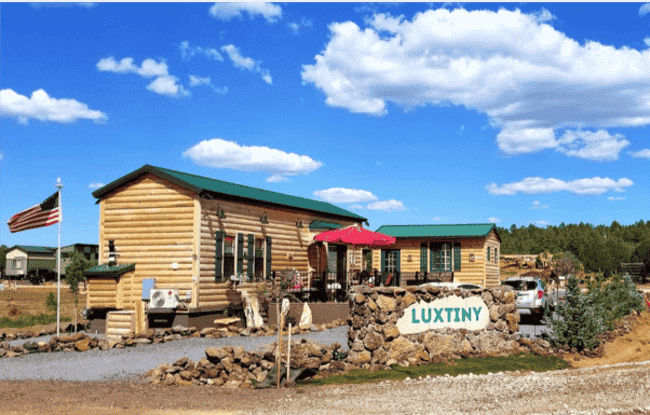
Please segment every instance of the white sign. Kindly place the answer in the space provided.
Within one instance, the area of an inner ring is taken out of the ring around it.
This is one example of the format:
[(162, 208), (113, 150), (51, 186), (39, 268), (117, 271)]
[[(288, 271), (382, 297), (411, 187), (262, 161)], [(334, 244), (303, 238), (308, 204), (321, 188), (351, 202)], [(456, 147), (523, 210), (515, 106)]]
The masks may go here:
[(481, 297), (474, 296), (466, 298), (462, 298), (457, 296), (450, 296), (429, 303), (421, 301), (408, 307), (404, 310), (404, 316), (397, 321), (397, 326), (401, 334), (410, 334), (423, 332), (429, 330), (448, 328), (457, 329), (480, 330), (485, 328), (488, 324), (490, 320), (488, 307)]

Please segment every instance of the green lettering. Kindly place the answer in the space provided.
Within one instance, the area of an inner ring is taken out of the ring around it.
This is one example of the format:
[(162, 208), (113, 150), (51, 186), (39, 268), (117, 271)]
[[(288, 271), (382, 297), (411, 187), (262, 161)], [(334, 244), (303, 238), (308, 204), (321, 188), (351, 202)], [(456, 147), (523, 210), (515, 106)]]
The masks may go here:
[(454, 322), (459, 322), (461, 321), (459, 317), (459, 314), (460, 308), (454, 308), (455, 315)]
[(439, 321), (444, 323), (444, 318), (443, 320), (442, 313), (443, 309), (441, 308), (436, 308), (434, 309), (435, 315), (434, 323), (438, 322)]
[(412, 310), (412, 324), (416, 324), (421, 322), (416, 318), (416, 310), (414, 307)]
[[(421, 309), (421, 318), (423, 323), (430, 323), (431, 319), (431, 308), (425, 309)], [(425, 311), (428, 310), (428, 318), (425, 318)]]
[(466, 317), (468, 321), (472, 321), (471, 315), (471, 311), (473, 311), (469, 308), (465, 309), (464, 307), (462, 310), (462, 321), (464, 322), (466, 319)]
[(447, 322), (451, 322), (451, 314), (454, 309), (455, 308), (445, 308), (445, 310), (447, 313)]
[(475, 314), (477, 322), (479, 320), (479, 316), (480, 312), (482, 309), (482, 307), (472, 307), (473, 310)]

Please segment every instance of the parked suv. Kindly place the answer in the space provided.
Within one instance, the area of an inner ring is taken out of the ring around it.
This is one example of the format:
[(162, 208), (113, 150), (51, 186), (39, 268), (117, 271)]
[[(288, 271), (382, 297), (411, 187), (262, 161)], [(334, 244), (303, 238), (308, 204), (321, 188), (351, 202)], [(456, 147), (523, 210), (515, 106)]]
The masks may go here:
[(544, 283), (541, 279), (533, 277), (510, 277), (501, 283), (511, 287), (517, 293), (516, 306), (521, 315), (531, 315), (538, 321), (543, 318), (548, 303), (548, 299)]

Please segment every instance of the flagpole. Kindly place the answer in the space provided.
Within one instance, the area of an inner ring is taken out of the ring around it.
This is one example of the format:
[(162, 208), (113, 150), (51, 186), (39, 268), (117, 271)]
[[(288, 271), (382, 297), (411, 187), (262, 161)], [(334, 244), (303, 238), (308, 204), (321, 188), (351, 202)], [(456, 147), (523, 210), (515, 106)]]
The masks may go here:
[(59, 216), (58, 227), (57, 260), (57, 337), (61, 336), (60, 335), (60, 290), (61, 268), (61, 225), (62, 217), (61, 194), (61, 189), (63, 186), (60, 178), (57, 178), (57, 182), (55, 186), (58, 188), (58, 202)]

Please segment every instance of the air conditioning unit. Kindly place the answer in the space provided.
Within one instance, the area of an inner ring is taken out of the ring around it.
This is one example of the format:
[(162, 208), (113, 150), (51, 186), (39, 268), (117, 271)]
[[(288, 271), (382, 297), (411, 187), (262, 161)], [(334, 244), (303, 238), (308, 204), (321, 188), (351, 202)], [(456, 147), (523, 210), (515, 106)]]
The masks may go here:
[(152, 289), (150, 293), (150, 308), (176, 308), (178, 305), (178, 290), (174, 289)]

